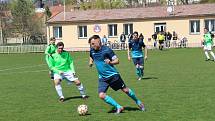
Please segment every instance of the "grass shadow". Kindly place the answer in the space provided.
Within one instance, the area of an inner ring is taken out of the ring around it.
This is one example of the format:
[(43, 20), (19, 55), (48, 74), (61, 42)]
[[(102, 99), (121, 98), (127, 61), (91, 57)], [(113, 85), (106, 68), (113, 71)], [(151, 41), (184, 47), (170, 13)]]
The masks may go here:
[[(76, 99), (83, 99), (82, 96), (75, 96), (71, 97), (68, 97), (64, 99), (64, 102), (69, 100)], [(86, 99), (90, 97), (88, 96), (86, 96)]]

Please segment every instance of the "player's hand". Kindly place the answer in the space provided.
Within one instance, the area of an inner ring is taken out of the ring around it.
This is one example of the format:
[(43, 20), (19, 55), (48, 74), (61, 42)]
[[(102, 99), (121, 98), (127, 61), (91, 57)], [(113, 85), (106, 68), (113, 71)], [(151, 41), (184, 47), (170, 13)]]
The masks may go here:
[(108, 59), (106, 59), (104, 60), (106, 64), (110, 64), (111, 61)]
[(91, 63), (89, 63), (89, 67), (92, 67), (94, 65)]
[(129, 56), (128, 55), (128, 60), (131, 61), (131, 57)]
[(63, 71), (60, 71), (59, 74), (62, 75), (63, 73)]
[(147, 56), (145, 56), (144, 59), (147, 60)]

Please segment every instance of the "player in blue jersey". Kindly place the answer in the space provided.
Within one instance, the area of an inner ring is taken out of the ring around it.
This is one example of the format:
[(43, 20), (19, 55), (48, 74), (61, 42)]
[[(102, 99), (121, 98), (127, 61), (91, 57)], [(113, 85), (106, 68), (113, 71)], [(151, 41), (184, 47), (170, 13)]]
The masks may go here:
[[(138, 76), (138, 80), (141, 80), (144, 74), (144, 58), (146, 61), (147, 57), (147, 49), (142, 39), (141, 41), (138, 37), (138, 32), (134, 32), (132, 36), (133, 36), (133, 38), (131, 42), (129, 43), (128, 54), (127, 52), (128, 56), (128, 60), (130, 61), (132, 57), (132, 59), (134, 64), (136, 68), (136, 75)], [(144, 54), (142, 50), (142, 49), (144, 48)], [(131, 52), (131, 56), (130, 55)]]
[(118, 110), (116, 110), (116, 114), (117, 114), (121, 113), (124, 109), (121, 105), (117, 103), (114, 99), (107, 95), (106, 93), (109, 87), (116, 91), (120, 89), (125, 93), (131, 98), (135, 101), (135, 103), (139, 106), (140, 110), (145, 111), (144, 104), (138, 99), (137, 98), (134, 92), (129, 88), (126, 85), (122, 79), (119, 73), (114, 66), (114, 65), (119, 64), (119, 60), (113, 51), (113, 50), (106, 46), (103, 46), (101, 43), (100, 37), (97, 35), (93, 35), (93, 36), (89, 38), (90, 50), (90, 55), (89, 66), (91, 67), (93, 64), (93, 62), (96, 66), (98, 73), (99, 77), (98, 82), (98, 89), (99, 97), (107, 103), (113, 106)]

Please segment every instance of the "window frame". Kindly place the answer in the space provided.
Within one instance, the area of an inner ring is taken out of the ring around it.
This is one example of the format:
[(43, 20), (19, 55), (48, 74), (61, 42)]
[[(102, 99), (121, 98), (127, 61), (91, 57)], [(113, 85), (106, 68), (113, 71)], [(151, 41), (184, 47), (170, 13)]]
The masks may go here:
[[(58, 38), (56, 39), (61, 39), (63, 35), (62, 31), (62, 26), (53, 26), (53, 37)], [(57, 31), (57, 35), (55, 35), (55, 30), (58, 30)], [(61, 34), (60, 35), (60, 30), (61, 30)], [(55, 28), (56, 28), (57, 29), (55, 29)], [(61, 29), (60, 29), (60, 28), (61, 28)]]
[[(215, 33), (215, 19), (205, 19), (204, 22), (204, 27), (208, 29), (210, 32)], [(212, 22), (213, 24), (214, 25), (210, 24), (213, 26), (212, 31), (209, 26), (209, 24), (207, 28), (206, 26), (206, 21), (210, 21), (208, 22), (214, 21)]]
[[(78, 30), (77, 28), (78, 32), (77, 31), (78, 34), (78, 38), (81, 39), (86, 39), (88, 34), (87, 25), (79, 25), (77, 26)], [(82, 33), (80, 33), (80, 27), (82, 29)], [(86, 30), (85, 28), (86, 26)], [(81, 35), (82, 35), (82, 36), (81, 37)]]
[[(118, 26), (117, 24), (108, 24), (108, 37), (117, 37), (118, 33), (118, 28), (117, 30)], [(112, 29), (112, 33), (110, 33), (110, 26), (112, 26), (111, 29)], [(116, 33), (115, 31), (116, 29)], [(116, 28), (115, 29), (115, 27), (116, 27)]]
[[(123, 26), (123, 31), (126, 36), (129, 36), (127, 35), (132, 34), (134, 29), (133, 28), (133, 23), (124, 23)], [(126, 31), (126, 25), (129, 25), (127, 26), (128, 28), (127, 29), (128, 33), (126, 33), (125, 29)]]
[[(200, 24), (201, 24), (200, 21), (201, 20), (189, 20), (189, 31), (190, 35), (199, 35), (200, 33), (201, 28), (200, 27), (201, 27)], [(196, 29), (196, 30), (195, 29), (193, 33), (191, 28), (192, 22), (193, 22), (197, 22), (198, 23)], [(200, 29), (198, 30), (197, 31), (198, 28)]]

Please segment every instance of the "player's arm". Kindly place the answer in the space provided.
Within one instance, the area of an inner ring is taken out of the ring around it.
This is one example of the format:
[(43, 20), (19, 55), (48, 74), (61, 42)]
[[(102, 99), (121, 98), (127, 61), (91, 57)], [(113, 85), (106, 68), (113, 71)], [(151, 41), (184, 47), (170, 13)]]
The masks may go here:
[(131, 59), (130, 53), (131, 49), (131, 46), (129, 42), (128, 46), (127, 55), (129, 62)]
[(89, 67), (92, 67), (93, 65), (93, 61), (92, 57), (89, 57)]
[(69, 65), (72, 72), (75, 73), (74, 63), (73, 59), (69, 53), (68, 51), (68, 56), (67, 57), (68, 63), (71, 65)]
[(112, 65), (114, 65), (119, 64), (119, 60), (117, 56), (115, 54), (111, 48), (108, 53), (108, 55), (106, 59), (105, 60), (104, 59), (105, 63)]
[(141, 44), (144, 49), (144, 59), (146, 60), (147, 59), (148, 51), (146, 46), (144, 42), (142, 40)]
[(148, 50), (146, 46), (144, 48), (144, 52), (145, 54), (144, 59), (146, 60), (148, 56)]
[(45, 55), (50, 55), (49, 51), (51, 47), (50, 46), (46, 46), (48, 47), (45, 49)]
[(49, 58), (51, 59), (48, 59), (48, 65), (50, 69), (51, 70), (60, 74), (60, 72), (55, 66), (55, 62), (53, 58)]

